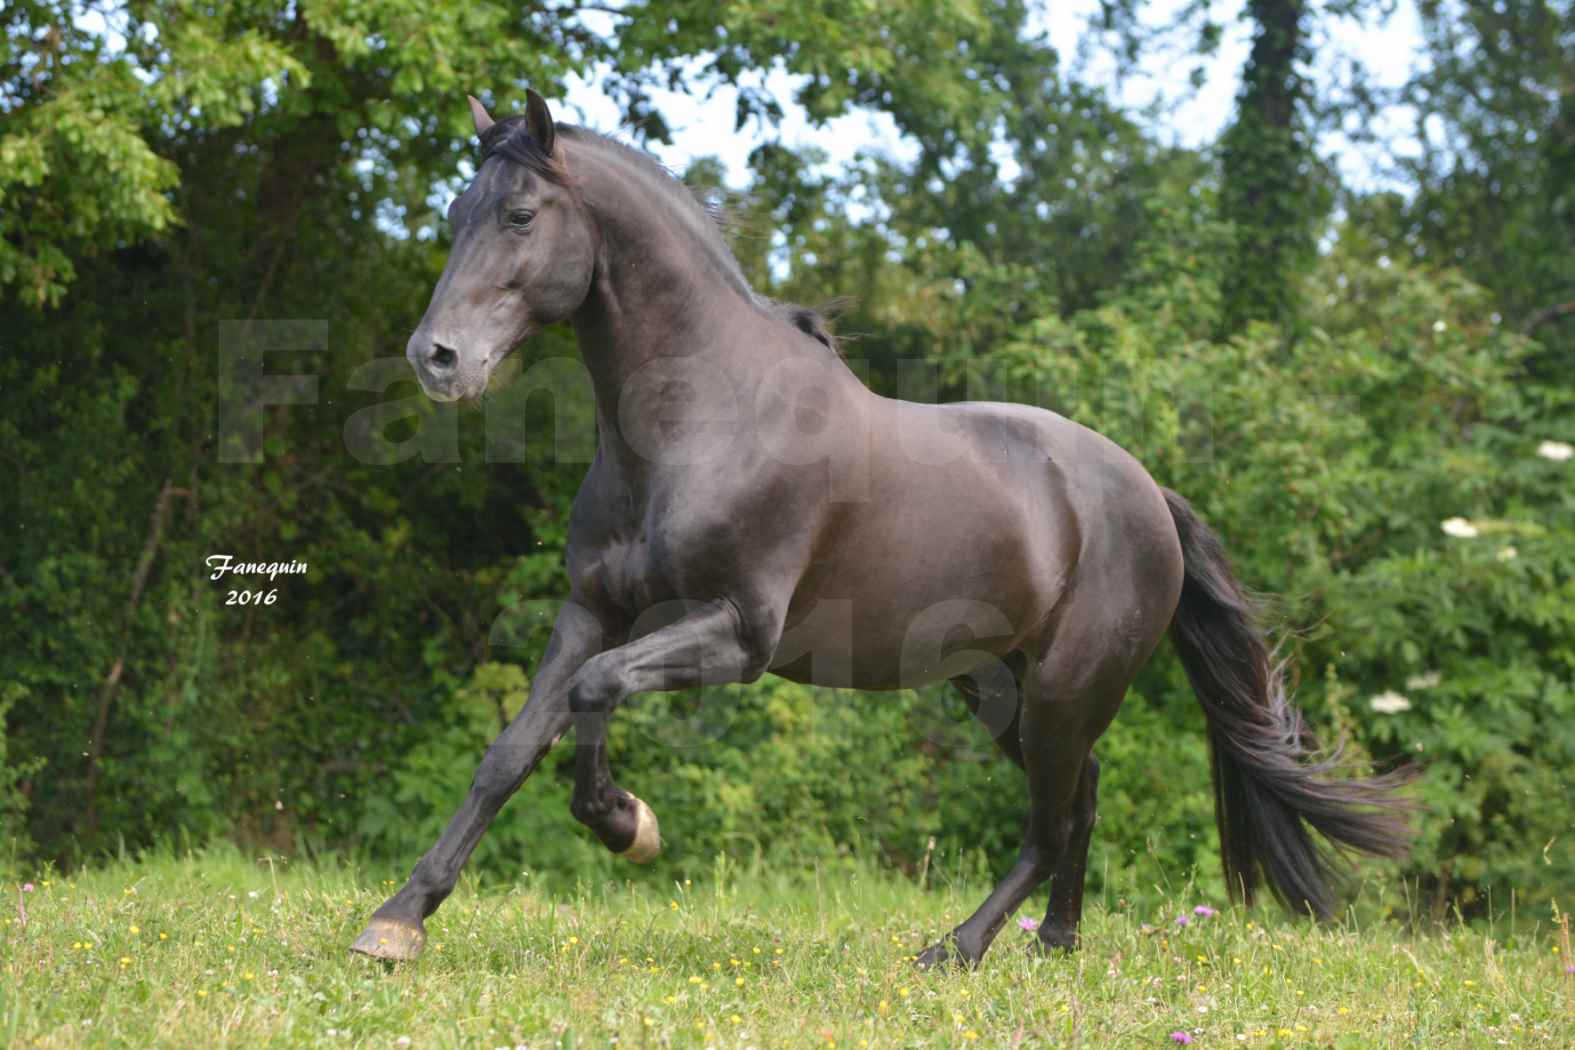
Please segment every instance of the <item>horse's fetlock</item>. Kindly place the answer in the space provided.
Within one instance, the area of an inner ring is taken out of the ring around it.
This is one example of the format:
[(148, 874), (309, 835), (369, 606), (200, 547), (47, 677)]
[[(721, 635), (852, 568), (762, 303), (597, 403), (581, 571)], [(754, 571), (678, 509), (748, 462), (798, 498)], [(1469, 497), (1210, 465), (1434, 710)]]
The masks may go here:
[(575, 819), (583, 824), (594, 825), (600, 822), (607, 814), (609, 808), (603, 800), (594, 796), (584, 797), (577, 795), (571, 799), (570, 806), (571, 813)]

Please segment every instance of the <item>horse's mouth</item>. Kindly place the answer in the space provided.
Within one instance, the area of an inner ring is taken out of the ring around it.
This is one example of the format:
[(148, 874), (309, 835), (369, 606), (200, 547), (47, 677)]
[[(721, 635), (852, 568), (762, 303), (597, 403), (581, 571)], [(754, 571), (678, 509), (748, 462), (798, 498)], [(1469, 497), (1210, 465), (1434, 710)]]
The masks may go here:
[(415, 368), (417, 380), (424, 394), (435, 403), (478, 402), (485, 394), (499, 371), (499, 367), (519, 349), (534, 331), (533, 327), (517, 339), (490, 353), (478, 369), (469, 369), (436, 380), (425, 369)]
[(479, 400), (486, 391), (490, 377), (490, 370), (477, 381), (467, 378), (454, 380), (440, 386), (431, 385), (426, 376), (418, 374), (418, 382), (424, 394), (431, 400), (438, 403), (466, 402)]

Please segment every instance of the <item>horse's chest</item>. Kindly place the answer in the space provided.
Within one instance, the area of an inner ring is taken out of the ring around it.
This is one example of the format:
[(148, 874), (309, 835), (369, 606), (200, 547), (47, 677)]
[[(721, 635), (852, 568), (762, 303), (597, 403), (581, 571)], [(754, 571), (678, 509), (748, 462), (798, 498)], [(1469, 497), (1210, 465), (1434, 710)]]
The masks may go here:
[(679, 601), (705, 601), (736, 592), (742, 580), (762, 574), (764, 563), (783, 560), (766, 556), (779, 549), (783, 517), (778, 506), (769, 514), (731, 488), (689, 473), (676, 480), (645, 484), (637, 491), (608, 482), (595, 487), (596, 499), (583, 504), (570, 540), (584, 552), (581, 562), (593, 571), (594, 589), (627, 618), (641, 617)]
[(596, 568), (591, 581), (595, 590), (605, 597), (611, 604), (632, 617), (659, 600), (658, 593), (663, 589), (659, 580), (653, 578), (651, 544), (644, 530), (631, 530), (604, 543), (595, 562)]
[(597, 589), (631, 620), (648, 615), (659, 615), (662, 607), (678, 599), (693, 598), (692, 569), (687, 563), (695, 560), (695, 552), (702, 549), (697, 545), (676, 542), (670, 528), (658, 521), (648, 520), (610, 537), (597, 561)]

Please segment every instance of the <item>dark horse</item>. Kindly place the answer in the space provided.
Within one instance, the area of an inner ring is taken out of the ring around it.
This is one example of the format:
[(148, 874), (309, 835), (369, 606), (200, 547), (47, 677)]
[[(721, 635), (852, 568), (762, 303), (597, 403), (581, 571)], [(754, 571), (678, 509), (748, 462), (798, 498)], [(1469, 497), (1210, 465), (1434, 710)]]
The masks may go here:
[(485, 827), (571, 725), (578, 750), (572, 810), (610, 849), (644, 862), (661, 850), (655, 815), (611, 779), (606, 748), (607, 719), (630, 694), (754, 680), (766, 672), (823, 686), (886, 691), (950, 679), (1026, 776), (1030, 808), (1018, 861), (978, 910), (920, 960), (977, 962), (1008, 917), (1047, 879), (1053, 887), (1039, 945), (1074, 948), (1100, 769), (1090, 750), (1168, 627), (1208, 719), (1224, 867), (1234, 892), (1250, 897), (1260, 873), (1288, 906), (1323, 917), (1333, 909), (1331, 860), (1310, 832), (1362, 853), (1396, 856), (1409, 836), (1395, 781), (1334, 778), (1286, 697), (1280, 672), (1218, 542), (1181, 497), (1158, 486), (1131, 455), (1087, 428), (1039, 408), (998, 403), (918, 404), (875, 396), (835, 352), (814, 314), (754, 294), (708, 212), (652, 158), (600, 135), (554, 122), (543, 99), (531, 92), (525, 116), (495, 122), (472, 100), (483, 160), (472, 184), (449, 207), (455, 246), (407, 355), (429, 397), (446, 401), (480, 396), (498, 362), (542, 325), (571, 321), (594, 387), (600, 448), (573, 505), (566, 561), (571, 588), (521, 712), (485, 753), (465, 802), (401, 889), (379, 909), (353, 948), (379, 958), (412, 959), (424, 944), (423, 920), (446, 898)]

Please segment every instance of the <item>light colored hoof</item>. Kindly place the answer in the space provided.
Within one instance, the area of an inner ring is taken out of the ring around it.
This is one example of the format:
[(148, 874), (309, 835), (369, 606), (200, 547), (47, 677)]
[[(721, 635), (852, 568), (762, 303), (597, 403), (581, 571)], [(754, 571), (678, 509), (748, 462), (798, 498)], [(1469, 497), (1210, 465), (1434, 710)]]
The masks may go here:
[(636, 863), (647, 863), (656, 859), (661, 854), (661, 842), (657, 817), (645, 802), (636, 797), (636, 828), (634, 840), (630, 847), (621, 852), (621, 856)]
[(424, 945), (426, 937), (424, 929), (420, 926), (411, 926), (391, 920), (374, 917), (351, 946), (352, 951), (374, 958), (395, 961), (412, 961), (419, 955)]

